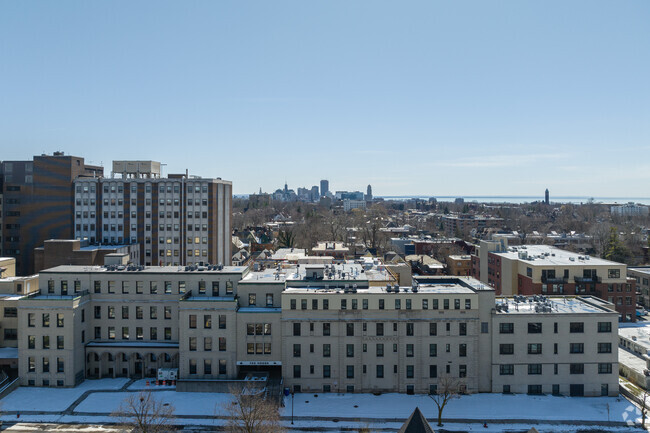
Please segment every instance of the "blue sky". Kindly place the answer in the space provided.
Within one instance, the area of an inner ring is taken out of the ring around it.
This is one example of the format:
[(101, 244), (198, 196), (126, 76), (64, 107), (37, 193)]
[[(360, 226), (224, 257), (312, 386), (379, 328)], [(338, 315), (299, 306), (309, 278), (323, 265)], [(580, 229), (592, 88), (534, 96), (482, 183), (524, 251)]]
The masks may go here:
[(650, 1), (571, 1), (273, 1), (123, 1), (0, 1), (0, 159), (27, 159), (36, 154), (62, 150), (108, 167), (113, 159), (155, 159), (167, 164), (165, 172), (184, 172), (233, 180), (235, 194), (275, 190), (287, 181), (290, 187), (317, 185), (320, 178), (330, 179), (330, 189), (364, 189), (370, 182), (376, 195), (541, 195), (547, 186), (553, 195), (620, 196), (650, 196)]

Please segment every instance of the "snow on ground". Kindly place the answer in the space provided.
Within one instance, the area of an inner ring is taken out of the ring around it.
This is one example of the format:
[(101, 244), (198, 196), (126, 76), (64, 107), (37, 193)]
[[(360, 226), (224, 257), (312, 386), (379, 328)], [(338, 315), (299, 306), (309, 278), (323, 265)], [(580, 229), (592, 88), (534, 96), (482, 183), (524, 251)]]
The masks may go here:
[[(569, 397), (487, 394), (472, 394), (450, 401), (444, 410), (443, 416), (447, 418), (484, 420), (485, 419), (510, 419), (604, 421), (608, 420), (608, 404), (610, 421), (627, 421), (640, 416), (639, 410), (624, 398), (606, 397)], [(427, 418), (437, 418), (437, 406), (427, 395), (384, 394), (377, 396), (370, 394), (318, 394), (318, 398), (312, 394), (295, 394), (294, 416), (318, 417), (327, 416), (349, 418), (407, 418), (417, 405)], [(282, 415), (291, 417), (291, 399), (287, 397)]]
[[(231, 401), (230, 394), (220, 393), (198, 393), (188, 392), (178, 393), (174, 391), (162, 391), (154, 393), (154, 396), (165, 403), (169, 403), (174, 406), (176, 415), (196, 415), (211, 416), (223, 414), (222, 406), (226, 403)], [(95, 393), (90, 395), (76, 407), (75, 412), (94, 413), (111, 413), (117, 410), (121, 403), (132, 393), (126, 392), (118, 392), (116, 393)]]
[[(129, 390), (146, 390), (144, 389), (153, 390), (175, 390), (176, 386), (155, 385), (155, 380), (147, 379), (142, 379), (136, 381), (127, 388)], [(147, 382), (149, 382), (149, 386), (147, 386)]]
[(86, 380), (78, 386), (73, 388), (20, 387), (2, 399), (2, 411), (47, 411), (52, 412), (63, 411), (66, 409), (85, 392), (91, 390), (118, 390), (129, 381), (125, 378), (108, 379)]

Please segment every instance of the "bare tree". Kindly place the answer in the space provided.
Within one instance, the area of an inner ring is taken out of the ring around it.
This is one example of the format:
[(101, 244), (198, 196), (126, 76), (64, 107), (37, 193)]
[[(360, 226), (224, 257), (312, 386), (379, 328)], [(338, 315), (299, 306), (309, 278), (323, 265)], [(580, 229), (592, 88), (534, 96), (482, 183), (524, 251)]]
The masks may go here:
[(111, 415), (120, 419), (120, 422), (132, 428), (134, 433), (161, 433), (174, 432), (175, 430), (173, 423), (174, 415), (174, 407), (156, 398), (151, 391), (142, 391), (139, 393), (132, 393), (126, 398), (122, 402), (117, 410)]
[(442, 426), (442, 414), (445, 407), (450, 400), (460, 397), (461, 385), (460, 381), (449, 376), (442, 376), (438, 382), (436, 393), (430, 394), (428, 395), (434, 402), (438, 409), (438, 426)]
[(277, 405), (266, 399), (263, 393), (260, 393), (259, 388), (243, 385), (245, 386), (230, 386), (230, 393), (233, 401), (224, 404), (224, 409), (229, 419), (224, 427), (226, 431), (232, 433), (272, 433), (276, 432), (280, 433), (285, 431), (281, 425)]

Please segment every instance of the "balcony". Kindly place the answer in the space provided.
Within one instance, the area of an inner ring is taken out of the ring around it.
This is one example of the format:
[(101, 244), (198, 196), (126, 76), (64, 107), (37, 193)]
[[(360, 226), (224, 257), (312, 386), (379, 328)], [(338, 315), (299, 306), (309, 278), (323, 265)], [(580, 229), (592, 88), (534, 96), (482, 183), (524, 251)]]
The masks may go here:
[(581, 277), (575, 276), (574, 279), (576, 283), (601, 283), (602, 279), (602, 278), (597, 276), (589, 277)]
[(568, 278), (560, 277), (556, 277), (550, 278), (542, 276), (541, 280), (543, 284), (564, 284), (568, 283)]

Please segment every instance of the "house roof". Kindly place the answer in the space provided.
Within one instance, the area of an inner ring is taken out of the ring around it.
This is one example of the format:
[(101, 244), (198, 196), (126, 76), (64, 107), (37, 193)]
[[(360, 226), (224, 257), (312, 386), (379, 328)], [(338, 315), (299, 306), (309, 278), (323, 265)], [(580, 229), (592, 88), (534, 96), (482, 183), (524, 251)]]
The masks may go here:
[(431, 426), (421, 412), (417, 406), (413, 412), (400, 429), (397, 433), (435, 433)]

